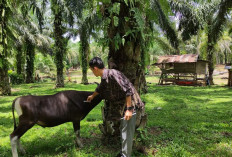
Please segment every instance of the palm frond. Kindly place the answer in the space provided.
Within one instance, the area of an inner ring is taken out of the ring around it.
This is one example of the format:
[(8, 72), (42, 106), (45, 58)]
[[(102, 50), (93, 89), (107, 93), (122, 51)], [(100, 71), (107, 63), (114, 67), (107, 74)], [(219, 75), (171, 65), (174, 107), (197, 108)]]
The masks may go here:
[(7, 27), (9, 26), (6, 27), (7, 35), (10, 39), (14, 41), (15, 39), (16, 41), (16, 39), (17, 33), (16, 35), (17, 32), (13, 29), (11, 28), (13, 27)]
[(226, 22), (226, 17), (228, 10), (232, 8), (232, 1), (230, 0), (222, 0), (219, 6), (219, 10), (217, 15), (215, 19), (213, 21), (212, 25), (209, 29), (209, 31), (210, 37), (213, 39), (211, 39), (213, 43), (216, 43), (222, 34), (223, 29)]
[(177, 36), (175, 31), (172, 27), (169, 21), (166, 17), (162, 9), (158, 0), (154, 0), (153, 3), (154, 1), (153, 6), (153, 8), (156, 12), (158, 14), (159, 24), (161, 28), (165, 33), (171, 44), (175, 49), (178, 49), (179, 44)]
[(31, 0), (29, 1), (28, 2), (29, 6), (27, 7), (30, 9), (32, 9), (33, 13), (34, 14), (35, 14), (38, 20), (39, 28), (42, 33), (42, 28), (44, 24), (44, 20), (43, 16), (44, 18), (43, 13), (43, 9), (39, 5), (37, 1), (38, 0)]
[(222, 37), (221, 38), (217, 43), (218, 46), (221, 52), (228, 51), (226, 52), (231, 53), (231, 48), (230, 48), (232, 45), (232, 39), (229, 35), (228, 32), (224, 32)]
[(163, 38), (155, 36), (154, 38), (154, 42), (158, 44), (157, 45), (161, 48), (160, 49), (166, 53), (164, 54), (175, 54), (176, 50), (168, 43), (168, 41)]
[(177, 17), (179, 18), (179, 26), (178, 30), (183, 32), (182, 33), (181, 35), (183, 40), (185, 41), (190, 39), (192, 35), (196, 35), (199, 29), (202, 28), (202, 22), (201, 24), (202, 18), (200, 13), (199, 15), (199, 10), (195, 8), (197, 8), (197, 4), (193, 4), (190, 2), (183, 0), (170, 0), (170, 5), (176, 16)]
[(51, 40), (46, 36), (42, 34), (37, 34), (36, 37), (37, 41), (36, 39), (36, 48), (42, 52), (43, 54), (47, 54), (46, 53), (51, 51), (51, 46), (50, 48), (51, 42)]
[(66, 7), (67, 5), (78, 18), (81, 18), (82, 14), (82, 11), (84, 7), (84, 3), (83, 0), (66, 0)]

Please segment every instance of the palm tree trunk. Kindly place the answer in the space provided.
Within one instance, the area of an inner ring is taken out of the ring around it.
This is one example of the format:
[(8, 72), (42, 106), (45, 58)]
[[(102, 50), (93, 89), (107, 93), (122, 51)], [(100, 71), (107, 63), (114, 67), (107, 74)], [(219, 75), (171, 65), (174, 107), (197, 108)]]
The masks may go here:
[(209, 63), (208, 64), (209, 75), (208, 80), (209, 78), (210, 85), (214, 85), (213, 79), (214, 63), (214, 45), (215, 45), (213, 41), (213, 37), (212, 37), (213, 35), (211, 29), (212, 19), (208, 19), (208, 35), (207, 50), (207, 59)]
[(35, 48), (33, 44), (32, 44), (30, 40), (27, 39), (26, 42), (26, 83), (32, 83), (34, 82), (33, 78), (34, 70), (34, 66), (35, 52)]
[(16, 68), (17, 74), (20, 74), (18, 75), (22, 74), (22, 47), (19, 46), (17, 49), (16, 60)]
[[(116, 44), (115, 39), (116, 36), (120, 35), (121, 39), (125, 35), (127, 31), (134, 29), (136, 21), (134, 17), (130, 14), (130, 7), (124, 3), (120, 3), (120, 8), (118, 26), (114, 26), (114, 19), (112, 15), (111, 20), (110, 26), (107, 31), (108, 32), (109, 44), (108, 67), (111, 69), (116, 69), (122, 72), (131, 82), (135, 87), (137, 91), (140, 91), (141, 85), (142, 80), (144, 75), (143, 70), (144, 70), (140, 63), (141, 63), (141, 56), (142, 48), (140, 42), (142, 39), (140, 32), (137, 32), (132, 35), (126, 36), (124, 44)], [(103, 118), (103, 125), (99, 125), (104, 135), (105, 142), (110, 142), (113, 138), (113, 144), (120, 145), (120, 141), (117, 135), (120, 135), (120, 131), (119, 129), (120, 125), (119, 121), (110, 119), (109, 120), (110, 116), (105, 115), (120, 115), (119, 110), (115, 108), (119, 105), (115, 102), (106, 101), (103, 110), (102, 114)], [(124, 17), (130, 17), (130, 20), (126, 21)], [(110, 131), (114, 129), (114, 132)], [(126, 100), (122, 100), (123, 102)], [(113, 122), (113, 128), (112, 124)], [(108, 129), (111, 128), (113, 129)]]
[(231, 87), (232, 85), (232, 73), (231, 69), (228, 69), (228, 77), (229, 75), (228, 80), (228, 86)]
[[(62, 18), (62, 13), (60, 10), (59, 12), (55, 14), (54, 23), (54, 29), (55, 47), (55, 58), (57, 70), (57, 72), (56, 87), (64, 87), (64, 81), (63, 72), (64, 66), (63, 61), (66, 50), (67, 42), (64, 38), (63, 35)], [(58, 8), (58, 5), (57, 6)]]
[(212, 51), (213, 51), (212, 48), (213, 50), (212, 46), (209, 46), (208, 44), (208, 48), (207, 52), (208, 50), (207, 57), (208, 62), (209, 61), (208, 65), (209, 73), (209, 77), (208, 78), (210, 82), (210, 85), (214, 85), (213, 79), (214, 65), (214, 59), (213, 55), (214, 55)]
[(222, 0), (220, 4), (219, 10), (217, 16), (214, 20), (211, 18), (208, 19), (208, 24), (207, 22), (208, 28), (208, 35), (207, 52), (207, 58), (209, 62), (208, 66), (209, 70), (209, 80), (211, 85), (215, 84), (214, 83), (213, 80), (214, 62), (214, 46), (217, 42), (221, 36), (221, 33), (223, 29), (223, 25), (225, 24), (226, 20), (226, 15), (228, 11), (232, 6), (232, 1), (230, 0)]
[(3, 51), (1, 52), (0, 53), (0, 94), (3, 95), (11, 95), (11, 91), (8, 74), (8, 67), (7, 54), (8, 56), (7, 49), (7, 38), (6, 29), (7, 15), (5, 14), (5, 10), (7, 5), (5, 0), (3, 0), (0, 5), (0, 17), (1, 15), (0, 22), (0, 39), (1, 43), (0, 47), (1, 47)]
[(88, 59), (90, 51), (90, 49), (88, 41), (88, 37), (86, 36), (87, 34), (87, 30), (85, 26), (85, 24), (83, 24), (81, 28), (80, 41), (80, 51), (81, 59), (82, 75), (82, 79), (81, 83), (84, 84), (88, 84), (87, 74), (88, 66)]
[[(139, 89), (138, 87), (139, 91), (137, 92), (141, 93), (141, 90), (143, 93), (147, 93), (147, 84), (145, 74), (145, 70), (146, 66), (145, 68), (146, 62), (146, 54), (145, 56), (146, 52), (144, 51), (148, 49), (144, 47), (142, 48), (141, 59), (141, 69), (140, 67), (141, 72), (139, 72), (140, 74), (140, 78), (138, 79)], [(147, 45), (146, 42), (145, 45)]]
[(0, 95), (11, 95), (11, 89), (9, 81), (8, 72), (8, 62), (6, 58), (4, 58), (6, 57), (0, 54)]
[(227, 60), (227, 50), (225, 50), (224, 53), (225, 57), (224, 55), (225, 59), (225, 64), (228, 63)]
[[(119, 23), (118, 27), (115, 27), (114, 24), (113, 18), (112, 16), (111, 23), (111, 27), (108, 28), (108, 36), (110, 40), (109, 45), (109, 51), (108, 60), (109, 68), (113, 68), (118, 70), (125, 74), (138, 91), (139, 91), (138, 76), (140, 76), (141, 72), (141, 68), (140, 64), (141, 60), (141, 47), (140, 42), (141, 38), (140, 33), (135, 34), (138, 37), (133, 37), (129, 35), (125, 37), (125, 41), (124, 45), (122, 44), (116, 45), (114, 39), (118, 32), (122, 37), (129, 29), (133, 30), (134, 26), (131, 21), (125, 21), (123, 17), (130, 17), (130, 7), (125, 4), (126, 3), (121, 3), (120, 8), (119, 19)], [(132, 21), (136, 23), (137, 22), (133, 19), (135, 21)], [(116, 47), (118, 46), (118, 50)]]

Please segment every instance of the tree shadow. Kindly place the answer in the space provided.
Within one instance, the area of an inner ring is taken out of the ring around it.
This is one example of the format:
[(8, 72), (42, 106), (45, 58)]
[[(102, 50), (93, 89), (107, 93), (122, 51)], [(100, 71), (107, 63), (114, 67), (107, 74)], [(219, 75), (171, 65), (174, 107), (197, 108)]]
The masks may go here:
[(9, 106), (10, 105), (6, 106), (0, 106), (0, 113), (7, 113), (11, 112), (12, 108), (11, 109), (11, 105)]
[[(41, 137), (38, 135), (33, 136), (31, 133), (27, 134), (27, 133), (21, 137), (21, 142), (25, 149), (27, 154), (23, 156), (38, 156), (36, 155), (45, 156), (54, 156), (60, 154), (72, 155), (72, 153), (73, 152), (69, 151), (74, 149), (75, 152), (79, 151), (85, 155), (89, 153), (96, 156), (110, 156), (109, 153), (116, 157), (116, 153), (119, 151), (118, 147), (114, 147), (113, 145), (103, 145), (101, 140), (102, 134), (93, 132), (97, 128), (93, 128), (91, 132), (88, 136), (83, 133), (84, 132), (81, 133), (82, 137), (81, 138), (83, 142), (84, 146), (83, 148), (78, 148), (75, 144), (74, 139), (75, 141), (75, 133), (73, 132), (71, 126), (67, 128), (68, 132), (64, 131), (63, 127), (57, 131), (52, 133), (53, 128), (48, 128), (52, 131), (50, 133), (46, 133), (46, 136)], [(11, 150), (10, 143), (8, 146), (4, 146), (0, 148), (0, 152), (1, 151), (3, 155), (1, 156), (11, 156)], [(39, 129), (39, 132), (43, 132), (43, 128), (34, 127), (33, 131)], [(81, 127), (89, 128), (89, 125), (84, 125)], [(27, 136), (31, 136), (28, 139)]]
[(13, 119), (11, 118), (1, 117), (0, 120), (0, 125), (1, 125), (7, 128), (10, 128), (14, 126)]

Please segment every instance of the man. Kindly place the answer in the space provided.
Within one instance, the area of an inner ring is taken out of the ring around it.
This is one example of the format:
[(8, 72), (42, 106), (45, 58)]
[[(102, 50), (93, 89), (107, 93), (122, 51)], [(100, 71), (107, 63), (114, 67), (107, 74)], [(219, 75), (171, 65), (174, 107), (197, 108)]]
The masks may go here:
[[(123, 157), (130, 157), (132, 150), (133, 138), (135, 130), (136, 116), (136, 109), (144, 108), (144, 105), (139, 96), (136, 90), (132, 84), (126, 76), (122, 73), (114, 69), (107, 69), (105, 68), (102, 60), (98, 57), (94, 57), (94, 58), (90, 60), (89, 65), (93, 73), (96, 77), (101, 76), (101, 81), (100, 85), (96, 88), (95, 92), (87, 98), (87, 101), (91, 101), (96, 95), (101, 94), (103, 98), (110, 102), (114, 102), (115, 106), (111, 106), (111, 110), (115, 110), (114, 114), (111, 114), (111, 118), (120, 120), (120, 128), (122, 144), (122, 149), (119, 155)], [(118, 125), (112, 124), (116, 126)]]

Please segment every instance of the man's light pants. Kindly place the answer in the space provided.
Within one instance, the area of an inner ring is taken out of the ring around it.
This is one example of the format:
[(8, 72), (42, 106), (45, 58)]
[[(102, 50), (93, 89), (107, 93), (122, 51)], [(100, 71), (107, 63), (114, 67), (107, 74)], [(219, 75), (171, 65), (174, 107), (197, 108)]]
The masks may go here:
[(132, 148), (133, 144), (133, 139), (135, 130), (136, 120), (136, 114), (135, 114), (130, 118), (132, 119), (128, 120), (121, 119), (121, 124), (120, 128), (121, 132), (122, 148), (122, 157), (131, 157)]

